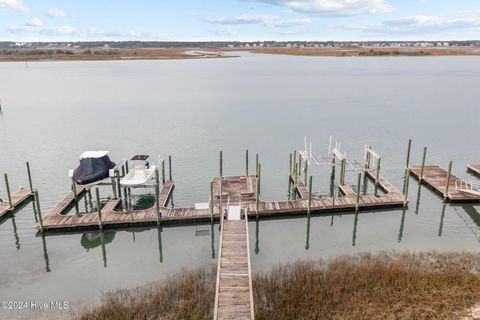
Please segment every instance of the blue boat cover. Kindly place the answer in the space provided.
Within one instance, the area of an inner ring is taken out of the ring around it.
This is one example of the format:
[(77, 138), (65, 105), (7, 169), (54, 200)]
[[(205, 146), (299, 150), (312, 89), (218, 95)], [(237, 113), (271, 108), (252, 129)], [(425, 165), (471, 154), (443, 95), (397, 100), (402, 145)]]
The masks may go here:
[(105, 179), (109, 177), (109, 170), (115, 167), (115, 163), (112, 162), (106, 154), (105, 156), (98, 158), (85, 158), (80, 160), (80, 164), (78, 168), (74, 170), (73, 178), (76, 183), (80, 185), (86, 185), (94, 183)]

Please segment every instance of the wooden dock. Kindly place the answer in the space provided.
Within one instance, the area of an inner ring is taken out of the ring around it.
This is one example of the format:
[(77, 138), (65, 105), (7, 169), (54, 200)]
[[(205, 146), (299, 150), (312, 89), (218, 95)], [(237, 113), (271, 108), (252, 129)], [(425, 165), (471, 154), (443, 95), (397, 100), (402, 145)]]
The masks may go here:
[(26, 201), (33, 197), (33, 193), (29, 189), (25, 188), (22, 187), (15, 192), (11, 195), (12, 204), (11, 208), (9, 204), (8, 198), (3, 200), (0, 204), (0, 217), (4, 216), (5, 215), (10, 212), (12, 212)]
[[(160, 215), (157, 214), (156, 205), (150, 209), (125, 211), (117, 210), (120, 200), (111, 198), (101, 210), (103, 228), (107, 229), (146, 226), (154, 226), (159, 222), (163, 224), (178, 223), (184, 224), (202, 222), (208, 222), (219, 219), (220, 205), (220, 180), (221, 178), (222, 208), (227, 208), (229, 200), (238, 201), (242, 211), (246, 210), (249, 217), (257, 217), (256, 204), (256, 187), (257, 179), (255, 175), (243, 176), (213, 177), (213, 209), (197, 209), (193, 207), (166, 207), (174, 188), (174, 180), (167, 180), (160, 191), (158, 199)], [(98, 229), (100, 220), (97, 212), (89, 213), (68, 214), (64, 213), (75, 204), (74, 192), (70, 192), (42, 219), (44, 232), (54, 231), (65, 232)], [(259, 201), (258, 209), (258, 217), (270, 217), (286, 215), (305, 215), (308, 210), (308, 190), (302, 178), (298, 174), (297, 178), (290, 176), (289, 180), (295, 185), (295, 191), (299, 197), (295, 200), (275, 201)], [(404, 196), (389, 182), (380, 175), (378, 185), (385, 193), (381, 195), (359, 195), (358, 210), (371, 210), (403, 207), (405, 200)], [(312, 197), (310, 212), (317, 214), (337, 212), (355, 211), (357, 194), (350, 185), (340, 185), (342, 196), (336, 197)], [(375, 180), (376, 176), (375, 170), (369, 170), (364, 172), (370, 180)], [(77, 197), (86, 190), (82, 187), (77, 185)], [(36, 226), (40, 231), (40, 223)]]
[(219, 248), (219, 253), (214, 311), (214, 319), (254, 319), (254, 308), (249, 248), (248, 227), (248, 218), (245, 214), (245, 218), (240, 220), (227, 220), (221, 219), (221, 232)]
[[(456, 184), (462, 180), (451, 173), (448, 185), (448, 193), (446, 193), (447, 181), (448, 172), (442, 168), (436, 165), (424, 165), (423, 177), (421, 179), (421, 183), (425, 185), (441, 196), (452, 202), (480, 202), (480, 196), (473, 195), (465, 192), (457, 191)], [(415, 178), (419, 179), (421, 174), (421, 166), (409, 166), (410, 172)]]
[(480, 177), (480, 164), (468, 164), (467, 167), (467, 171), (477, 176), (478, 177)]

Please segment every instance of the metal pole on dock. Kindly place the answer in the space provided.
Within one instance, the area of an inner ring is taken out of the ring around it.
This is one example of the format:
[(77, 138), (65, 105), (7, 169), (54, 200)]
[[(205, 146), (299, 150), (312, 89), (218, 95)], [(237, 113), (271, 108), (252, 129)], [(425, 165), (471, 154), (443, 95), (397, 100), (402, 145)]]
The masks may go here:
[(162, 159), (162, 184), (165, 184), (165, 160)]
[(33, 193), (34, 192), (33, 187), (31, 173), (29, 162), (26, 162), (27, 172), (28, 173), (29, 185), (31, 193)]
[(10, 188), (8, 178), (8, 176), (5, 172), (4, 174), (4, 178), (7, 194), (9, 205), (10, 210), (13, 206), (11, 196)]
[(249, 173), (249, 155), (248, 148), (245, 153), (245, 159), (246, 163), (245, 161), (246, 168), (245, 166), (246, 171), (245, 172), (247, 177)]
[(159, 194), (160, 196), (159, 185), (160, 182), (159, 177), (159, 173), (158, 168), (155, 168), (155, 182), (156, 202), (157, 223), (158, 224), (160, 224), (161, 218), (160, 211)]
[(404, 197), (404, 201), (403, 205), (405, 209), (406, 208), (408, 201), (408, 194), (409, 184), (410, 168), (407, 167), (405, 177)]
[(103, 226), (101, 210), (101, 205), (99, 192), (99, 188), (97, 186), (96, 191), (96, 197), (97, 207), (99, 223), (99, 229), (102, 230)]
[(427, 149), (427, 147), (424, 147), (423, 152), (421, 167), (420, 172), (419, 178), (419, 182), (421, 182), (423, 178), (424, 169), (426, 157)]
[(445, 190), (444, 199), (447, 200), (448, 196), (449, 186), (451, 175), (452, 165), (452, 161), (449, 161), (448, 167), (447, 178)]
[(44, 233), (43, 232), (43, 220), (41, 212), (40, 203), (39, 199), (38, 192), (36, 189), (34, 192), (35, 196), (35, 200), (38, 214), (40, 226), (40, 232)]
[(172, 164), (171, 155), (169, 155), (169, 180), (172, 180)]
[(355, 211), (358, 212), (359, 208), (360, 193), (361, 185), (361, 173), (358, 174), (357, 182), (356, 199), (355, 207)]
[(308, 196), (308, 200), (307, 213), (308, 217), (310, 215), (312, 195), (312, 176), (310, 176), (309, 179), (309, 183), (308, 192), (309, 190)]
[(380, 156), (377, 160), (376, 172), (375, 181), (375, 185), (378, 186), (379, 182), (380, 172), (381, 164), (381, 160)]
[(224, 152), (220, 151), (219, 156), (219, 172), (220, 177), (223, 177), (223, 153)]
[(406, 166), (404, 167), (408, 168), (409, 166), (410, 160), (411, 146), (412, 140), (410, 139), (408, 140), (407, 149), (406, 162)]

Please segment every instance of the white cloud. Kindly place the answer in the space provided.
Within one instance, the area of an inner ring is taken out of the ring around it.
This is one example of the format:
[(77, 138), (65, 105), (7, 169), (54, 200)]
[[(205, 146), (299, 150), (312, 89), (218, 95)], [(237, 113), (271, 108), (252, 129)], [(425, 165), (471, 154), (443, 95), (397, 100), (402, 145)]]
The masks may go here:
[(58, 27), (53, 30), (55, 33), (60, 34), (71, 34), (76, 32), (76, 30), (75, 28), (71, 26), (66, 25), (64, 26)]
[(277, 16), (260, 14), (242, 14), (244, 15), (228, 16), (211, 16), (205, 17), (205, 21), (215, 24), (231, 25), (250, 24), (257, 24), (262, 25), (268, 27), (287, 27), (303, 25), (311, 23), (311, 19), (306, 18), (304, 19), (282, 19)]
[(55, 18), (61, 18), (66, 17), (67, 14), (66, 13), (64, 10), (57, 8), (53, 8), (53, 7), (47, 9), (45, 14), (50, 17)]
[(430, 16), (420, 15), (398, 18), (385, 21), (379, 24), (368, 25), (364, 26), (359, 26), (354, 29), (361, 29), (368, 32), (388, 34), (428, 33), (435, 33), (449, 31), (461, 31), (476, 30), (480, 31), (480, 12), (475, 14), (472, 12), (470, 16), (455, 16), (455, 15), (447, 17), (443, 16)]
[(257, 1), (286, 7), (294, 11), (314, 15), (337, 16), (348, 16), (383, 13), (392, 11), (395, 9), (385, 0), (255, 0)]
[(31, 27), (40, 29), (44, 27), (44, 23), (39, 19), (37, 18), (35, 18), (29, 22), (28, 22), (24, 25)]
[(23, 0), (0, 0), (0, 9), (7, 9), (15, 11), (22, 13), (27, 13), (29, 10), (29, 8), (24, 5), (22, 1)]
[(237, 34), (237, 32), (231, 28), (222, 28), (218, 29), (209, 31), (215, 35), (220, 36), (233, 36)]

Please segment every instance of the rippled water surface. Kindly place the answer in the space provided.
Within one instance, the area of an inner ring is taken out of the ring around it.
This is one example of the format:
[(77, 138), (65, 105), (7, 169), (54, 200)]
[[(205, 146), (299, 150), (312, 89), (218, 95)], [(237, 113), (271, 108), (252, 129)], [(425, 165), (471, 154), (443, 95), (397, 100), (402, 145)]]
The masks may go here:
[[(328, 153), (329, 135), (341, 142), (347, 156), (362, 161), (364, 144), (369, 144), (382, 155), (382, 173), (398, 188), (402, 187), (407, 139), (413, 138), (412, 163), (419, 163), (423, 146), (428, 146), (427, 162), (444, 166), (453, 159), (453, 172), (461, 178), (476, 179), (464, 171), (466, 163), (480, 163), (480, 150), (477, 146), (480, 92), (480, 58), (471, 57), (326, 58), (243, 54), (241, 58), (166, 61), (30, 62), (28, 70), (23, 63), (0, 63), (0, 95), (3, 111), (0, 117), (0, 171), (8, 173), (13, 189), (27, 184), (25, 161), (30, 161), (35, 185), (40, 191), (42, 213), (46, 214), (69, 190), (68, 170), (76, 166), (79, 154), (88, 149), (108, 149), (114, 161), (136, 153), (147, 153), (165, 158), (172, 154), (175, 183), (174, 200), (176, 207), (208, 201), (210, 178), (218, 173), (218, 150), (224, 152), (224, 175), (243, 174), (245, 148), (253, 155), (259, 152), (262, 165), (262, 198), (269, 200), (287, 199), (289, 154), (294, 149), (302, 148), (305, 134), (313, 141), (313, 152)], [(202, 225), (157, 228), (59, 235), (42, 237), (35, 234), (35, 218), (32, 203), (0, 222), (0, 300), (20, 300), (34, 301), (67, 300), (74, 310), (99, 298), (104, 290), (133, 287), (164, 278), (184, 268), (213, 265), (216, 261), (218, 226)], [(438, 196), (410, 179), (410, 209), (312, 217), (308, 223), (306, 218), (250, 221), (250, 245), (253, 271), (267, 270), (274, 265), (300, 259), (316, 259), (364, 251), (395, 250), (477, 250), (480, 246), (480, 206), (444, 204)], [(321, 195), (330, 193), (329, 168), (323, 166), (309, 169), (313, 176), (315, 193)], [(355, 173), (348, 173), (347, 183), (356, 184)], [(17, 312), (7, 317), (28, 317), (29, 312)], [(111, 192), (107, 186), (101, 193), (107, 199)], [(3, 183), (0, 188), (0, 197), (5, 198)]]

